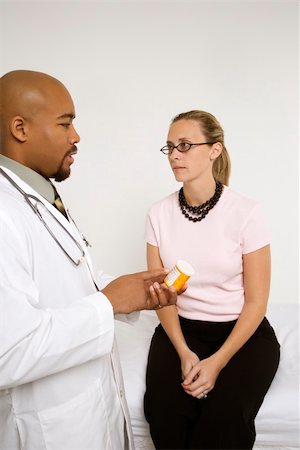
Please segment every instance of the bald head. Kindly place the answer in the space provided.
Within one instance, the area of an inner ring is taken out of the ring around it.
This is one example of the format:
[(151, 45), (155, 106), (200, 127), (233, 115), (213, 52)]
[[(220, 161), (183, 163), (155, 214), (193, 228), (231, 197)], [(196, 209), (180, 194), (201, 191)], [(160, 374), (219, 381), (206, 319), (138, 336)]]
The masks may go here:
[(14, 116), (18, 116), (19, 115), (28, 119), (35, 116), (49, 99), (52, 94), (54, 89), (59, 89), (66, 90), (66, 89), (61, 82), (49, 75), (40, 72), (25, 70), (18, 70), (7, 73), (0, 78), (0, 92), (1, 96), (0, 105), (0, 122), (1, 129), (4, 133), (8, 121)]
[[(59, 140), (63, 138), (61, 131), (62, 127), (73, 127), (72, 122), (75, 115), (73, 101), (65, 86), (57, 79), (45, 73), (27, 70), (16, 70), (3, 75), (0, 79), (0, 153), (23, 164), (48, 175), (47, 168), (41, 168), (40, 159), (52, 150), (50, 145), (54, 145), (56, 138), (57, 146), (61, 144)], [(65, 147), (65, 152), (69, 151), (74, 142), (78, 142), (79, 137), (73, 128), (73, 136), (66, 136), (68, 140), (68, 147)]]

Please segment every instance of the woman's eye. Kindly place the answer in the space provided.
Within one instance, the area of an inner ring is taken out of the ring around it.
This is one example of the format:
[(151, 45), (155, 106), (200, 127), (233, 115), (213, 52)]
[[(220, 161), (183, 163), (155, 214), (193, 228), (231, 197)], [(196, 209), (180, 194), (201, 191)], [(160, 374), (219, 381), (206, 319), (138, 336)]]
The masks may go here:
[(189, 149), (190, 146), (189, 143), (184, 143), (184, 142), (179, 145), (180, 150), (185, 150)]
[(67, 128), (71, 125), (68, 123), (61, 123), (60, 125), (66, 128)]

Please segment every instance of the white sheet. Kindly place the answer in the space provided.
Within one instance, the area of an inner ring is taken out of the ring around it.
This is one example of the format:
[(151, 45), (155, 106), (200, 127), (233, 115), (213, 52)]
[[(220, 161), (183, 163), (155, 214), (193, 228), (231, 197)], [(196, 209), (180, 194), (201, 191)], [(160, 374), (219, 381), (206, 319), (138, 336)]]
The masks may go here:
[[(256, 450), (270, 449), (275, 450), (295, 450), (300, 448), (299, 441), (299, 313), (298, 304), (274, 305), (270, 304), (267, 316), (274, 328), (281, 346), (281, 358), (279, 368), (272, 385), (256, 418), (256, 427), (257, 435), (255, 447)], [(145, 311), (140, 314), (140, 319), (133, 325), (115, 321), (116, 327), (116, 332), (124, 378), (127, 399), (130, 412), (137, 450), (149, 450), (154, 448), (149, 435), (149, 428), (143, 414), (143, 399), (145, 388), (145, 375), (148, 351), (154, 329), (158, 322), (155, 312), (151, 311)]]

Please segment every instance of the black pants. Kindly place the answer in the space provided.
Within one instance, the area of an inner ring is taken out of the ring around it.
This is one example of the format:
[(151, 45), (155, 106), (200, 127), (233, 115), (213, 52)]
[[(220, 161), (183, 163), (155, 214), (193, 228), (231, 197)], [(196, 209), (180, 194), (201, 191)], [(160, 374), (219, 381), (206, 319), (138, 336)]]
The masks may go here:
[[(265, 317), (257, 330), (247, 342), (233, 357), (220, 373), (214, 388), (205, 399), (197, 399), (185, 393), (181, 385), (181, 367), (180, 360), (173, 346), (160, 324), (156, 329), (150, 347), (146, 378), (146, 391), (144, 401), (145, 416), (150, 425), (150, 432), (156, 449), (194, 449), (247, 450), (253, 447), (255, 439), (255, 429), (254, 420), (278, 368), (280, 352), (279, 345), (273, 330)], [(223, 344), (237, 321), (222, 323), (197, 321), (180, 318), (181, 327), (189, 348), (203, 359), (214, 353)]]

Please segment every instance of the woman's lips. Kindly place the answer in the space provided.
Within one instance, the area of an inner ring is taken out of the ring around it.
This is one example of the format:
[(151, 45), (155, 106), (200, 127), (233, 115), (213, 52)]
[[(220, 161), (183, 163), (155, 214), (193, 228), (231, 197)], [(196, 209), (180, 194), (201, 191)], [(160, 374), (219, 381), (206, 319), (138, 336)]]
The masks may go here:
[(176, 171), (185, 169), (185, 167), (179, 166), (175, 166), (171, 168), (173, 169), (171, 170)]

